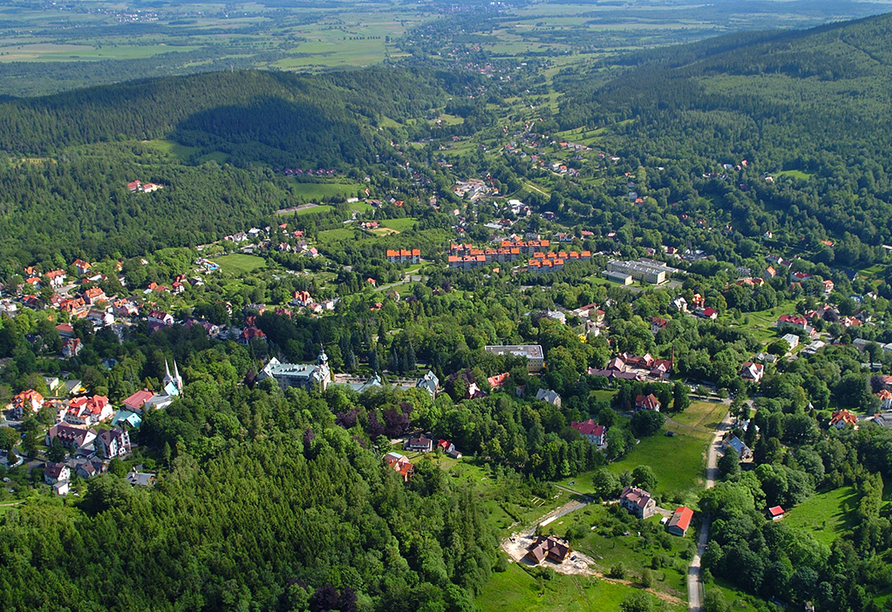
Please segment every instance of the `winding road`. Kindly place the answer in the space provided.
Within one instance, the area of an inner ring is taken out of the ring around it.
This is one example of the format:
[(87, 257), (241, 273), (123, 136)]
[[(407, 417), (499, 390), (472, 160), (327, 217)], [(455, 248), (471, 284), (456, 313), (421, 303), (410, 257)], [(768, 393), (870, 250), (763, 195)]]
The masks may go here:
[[(708, 543), (710, 519), (706, 516), (701, 525), (698, 537), (697, 550), (688, 569), (687, 584), (689, 607), (689, 612), (702, 612), (702, 600), (703, 590), (701, 578), (701, 559)], [(717, 464), (719, 451), (721, 450), (724, 434), (731, 429), (731, 417), (729, 411), (718, 426), (714, 433), (714, 437), (709, 447), (706, 472), (706, 481), (705, 488), (708, 489), (714, 486), (718, 472)]]

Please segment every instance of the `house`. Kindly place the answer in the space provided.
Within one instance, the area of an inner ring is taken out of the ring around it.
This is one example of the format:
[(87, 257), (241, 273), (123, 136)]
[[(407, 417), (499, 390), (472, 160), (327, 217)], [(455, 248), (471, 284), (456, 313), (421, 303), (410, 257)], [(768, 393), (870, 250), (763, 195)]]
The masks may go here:
[(96, 432), (82, 428), (72, 426), (64, 423), (60, 423), (50, 428), (46, 435), (45, 444), (51, 447), (53, 439), (58, 437), (64, 447), (74, 450), (90, 445), (96, 436)]
[(60, 338), (65, 339), (69, 339), (74, 337), (74, 331), (72, 326), (68, 323), (63, 323), (56, 326), (56, 328), (59, 334)]
[(702, 306), (695, 309), (694, 314), (697, 316), (705, 319), (716, 320), (718, 316), (718, 311), (712, 308), (708, 307), (702, 307)]
[(859, 428), (857, 424), (858, 420), (856, 415), (846, 409), (833, 411), (830, 421), (830, 425), (838, 429), (843, 429), (849, 426), (855, 427), (855, 429)]
[(809, 327), (807, 319), (801, 316), (795, 315), (783, 315), (776, 321), (776, 327), (779, 329), (788, 326), (807, 331)]
[(416, 437), (409, 437), (404, 444), (404, 450), (419, 452), (433, 452), (434, 443), (432, 439), (424, 435), (421, 435)]
[(78, 461), (75, 465), (75, 472), (77, 476), (84, 479), (88, 479), (106, 472), (107, 470), (107, 464), (97, 459), (85, 459)]
[(68, 338), (63, 341), (62, 348), (62, 356), (65, 358), (72, 358), (77, 356), (83, 348), (83, 344), (79, 338)]
[(649, 394), (647, 395), (638, 395), (635, 399), (635, 407), (636, 411), (641, 410), (651, 410), (659, 412), (661, 406), (658, 400), (654, 394)]
[(83, 276), (87, 275), (92, 267), (93, 266), (89, 263), (80, 259), (76, 259), (72, 264), (76, 270), (78, 275)]
[(620, 505), (632, 514), (641, 519), (646, 519), (654, 515), (656, 508), (656, 503), (648, 492), (637, 487), (626, 487), (623, 491), (620, 497)]
[(674, 308), (680, 312), (688, 312), (688, 305), (686, 300), (682, 297), (678, 297), (671, 303)]
[(125, 456), (129, 454), (131, 450), (131, 445), (129, 433), (127, 430), (120, 427), (113, 427), (112, 429), (100, 431), (96, 438), (94, 446), (99, 456), (108, 459)]
[(760, 383), (764, 375), (764, 365), (755, 363), (748, 361), (743, 364), (740, 375), (743, 379), (752, 381), (756, 383)]
[(569, 546), (553, 536), (537, 536), (528, 548), (528, 553), (524, 557), (534, 564), (538, 564), (547, 559), (556, 563), (562, 563), (567, 556), (571, 551)]
[(430, 370), (424, 376), (418, 379), (415, 386), (428, 392), (432, 398), (435, 398), (439, 384), (439, 378)]
[(384, 461), (392, 468), (402, 476), (404, 482), (407, 482), (414, 471), (414, 465), (404, 456), (395, 452), (389, 452), (384, 457)]
[(155, 481), (155, 473), (142, 473), (137, 471), (135, 467), (126, 477), (127, 481), (134, 486), (151, 486)]
[(693, 510), (684, 506), (680, 506), (674, 512), (667, 525), (667, 531), (671, 534), (684, 537), (693, 517)]
[(453, 443), (449, 441), (444, 439), (440, 439), (437, 443), (437, 448), (442, 449), (444, 453), (448, 456), (454, 459), (458, 459), (462, 458), (462, 454), (458, 452)]
[(50, 287), (56, 289), (61, 288), (64, 284), (67, 275), (64, 270), (58, 269), (46, 273), (45, 275), (49, 282)]
[(833, 281), (828, 279), (823, 281), (823, 289), (825, 296), (829, 296), (832, 291), (834, 290), (835, 286)]
[(103, 290), (98, 287), (93, 287), (83, 292), (84, 301), (91, 306), (101, 302), (107, 302), (108, 299)]
[(509, 373), (505, 372), (505, 373), (498, 374), (487, 378), (487, 382), (488, 382), (492, 391), (494, 391), (503, 386), (510, 377)]
[(560, 395), (556, 392), (552, 390), (540, 388), (537, 392), (536, 399), (539, 400), (544, 401), (557, 407), (560, 407), (562, 400)]
[(154, 393), (147, 390), (140, 390), (123, 400), (122, 405), (127, 410), (135, 413), (142, 412), (145, 403), (154, 396)]
[(140, 428), (143, 419), (137, 414), (128, 410), (118, 410), (111, 420), (111, 426), (120, 426), (124, 424), (128, 425), (131, 428)]
[(91, 397), (79, 397), (71, 400), (64, 416), (64, 421), (71, 424), (78, 425), (90, 425), (110, 419), (115, 412), (105, 396), (94, 395)]
[(664, 318), (658, 317), (653, 317), (651, 323), (651, 334), (656, 335), (661, 330), (666, 328), (670, 321), (670, 320)]
[(782, 336), (782, 340), (784, 340), (790, 348), (791, 350), (796, 348), (799, 344), (800, 340), (798, 336), (794, 334), (789, 333)]
[(599, 446), (603, 446), (606, 429), (604, 426), (595, 423), (594, 419), (588, 419), (587, 421), (581, 422), (571, 421), (571, 427), (580, 432), (580, 434), (587, 438), (590, 443)]
[(248, 344), (253, 340), (257, 339), (258, 340), (266, 341), (266, 336), (264, 332), (255, 326), (249, 326), (244, 328), (239, 336), (238, 341), (239, 344)]
[(167, 326), (173, 325), (174, 321), (173, 316), (166, 312), (158, 310), (151, 310), (148, 314), (148, 321), (150, 325)]
[(44, 472), (44, 481), (50, 485), (70, 480), (71, 476), (71, 471), (69, 467), (63, 463), (47, 463)]
[(13, 417), (17, 420), (22, 420), (25, 414), (37, 413), (43, 405), (44, 399), (40, 393), (32, 389), (21, 392), (14, 397), (12, 402), (13, 412)]
[(733, 435), (723, 440), (723, 445), (728, 452), (732, 452), (736, 454), (739, 460), (743, 460), (750, 459), (753, 455), (752, 450), (744, 443), (740, 439)]
[(768, 516), (772, 521), (776, 521), (781, 520), (784, 516), (785, 510), (780, 506), (775, 506), (768, 509)]
[(881, 391), (875, 395), (880, 401), (880, 408), (885, 411), (892, 410), (892, 393), (887, 389), (881, 389)]

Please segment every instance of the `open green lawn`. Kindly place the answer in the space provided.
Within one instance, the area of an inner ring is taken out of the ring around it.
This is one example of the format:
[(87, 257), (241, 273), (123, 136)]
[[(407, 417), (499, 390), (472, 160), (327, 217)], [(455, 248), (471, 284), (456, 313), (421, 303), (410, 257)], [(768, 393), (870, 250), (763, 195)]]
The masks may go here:
[(794, 314), (796, 311), (794, 302), (788, 301), (780, 304), (776, 307), (768, 310), (745, 313), (742, 315), (743, 323), (740, 327), (753, 334), (757, 340), (767, 343), (777, 337), (777, 332), (775, 327), (773, 327), (779, 317), (784, 314)]
[(416, 219), (411, 217), (406, 218), (388, 219), (381, 222), (381, 225), (385, 228), (395, 230), (400, 232), (412, 229), (416, 223)]
[(679, 423), (693, 427), (710, 431), (714, 431), (729, 409), (728, 405), (720, 402), (692, 401), (688, 409), (681, 413), (675, 413), (667, 416), (673, 420)]
[(303, 208), (292, 213), (299, 216), (303, 215), (314, 214), (320, 214), (330, 212), (334, 207), (327, 205), (317, 205), (309, 208)]
[(354, 237), (354, 233), (353, 229), (345, 228), (338, 228), (336, 229), (326, 230), (318, 232), (318, 240), (320, 244), (330, 243), (332, 242), (352, 239)]
[(630, 595), (634, 589), (628, 586), (585, 576), (569, 576), (557, 574), (553, 579), (539, 582), (516, 564), (511, 563), (506, 572), (494, 573), (477, 598), (476, 603), (481, 612), (546, 612), (580, 612), (594, 610), (613, 611), (618, 610), (620, 603)]
[(266, 266), (266, 261), (262, 258), (257, 256), (244, 254), (232, 254), (223, 256), (214, 259), (214, 262), (219, 264), (224, 272), (239, 275), (248, 273)]
[(844, 532), (852, 527), (851, 517), (856, 509), (859, 500), (856, 493), (852, 487), (841, 487), (828, 492), (816, 494), (787, 512), (783, 520), (790, 526), (809, 530), (816, 539), (829, 545)]
[(705, 453), (711, 434), (673, 425), (666, 423), (666, 429), (675, 432), (675, 437), (667, 437), (662, 430), (652, 437), (644, 438), (624, 457), (608, 466), (612, 471), (619, 472), (624, 470), (633, 471), (638, 465), (647, 465), (652, 467), (658, 479), (657, 494), (667, 495), (692, 503), (687, 498), (695, 496), (701, 489), (704, 481)]
[(357, 183), (325, 182), (295, 182), (292, 186), (292, 191), (298, 196), (311, 200), (320, 200), (327, 197), (339, 196), (346, 197), (355, 197), (361, 186)]
[(810, 179), (812, 175), (799, 170), (784, 170), (776, 173), (777, 176), (789, 176), (793, 178), (804, 180)]

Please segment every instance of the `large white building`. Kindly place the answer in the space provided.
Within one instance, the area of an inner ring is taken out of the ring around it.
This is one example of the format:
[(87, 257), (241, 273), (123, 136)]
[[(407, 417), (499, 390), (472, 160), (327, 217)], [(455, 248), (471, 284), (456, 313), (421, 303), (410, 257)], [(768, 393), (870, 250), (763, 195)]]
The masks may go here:
[(526, 358), (528, 371), (532, 373), (537, 373), (541, 371), (544, 366), (544, 353), (541, 345), (488, 345), (483, 348), (487, 352), (499, 355), (512, 355)]
[(332, 382), (327, 356), (322, 348), (316, 364), (292, 364), (279, 362), (275, 357), (262, 369), (259, 379), (273, 378), (283, 390), (288, 387), (300, 387), (308, 390), (319, 384), (323, 390)]

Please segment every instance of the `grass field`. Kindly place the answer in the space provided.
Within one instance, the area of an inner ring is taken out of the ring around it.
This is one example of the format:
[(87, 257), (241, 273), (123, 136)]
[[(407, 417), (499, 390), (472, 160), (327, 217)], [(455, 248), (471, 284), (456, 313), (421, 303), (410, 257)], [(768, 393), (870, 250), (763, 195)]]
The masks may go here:
[(856, 509), (858, 502), (857, 494), (852, 487), (842, 487), (828, 492), (816, 494), (786, 513), (783, 521), (792, 527), (808, 529), (816, 539), (828, 545), (844, 532), (852, 527), (850, 516)]
[(776, 173), (777, 176), (790, 176), (788, 177), (804, 180), (810, 179), (813, 175), (797, 170), (784, 170)]
[(693, 427), (710, 431), (714, 431), (729, 409), (728, 405), (720, 402), (692, 401), (688, 409), (681, 413), (671, 414), (670, 418), (679, 423)]
[(417, 220), (411, 217), (405, 218), (389, 219), (381, 222), (381, 225), (385, 228), (395, 230), (400, 232), (409, 230), (413, 228)]
[(338, 228), (336, 229), (326, 230), (318, 232), (318, 240), (320, 244), (352, 239), (354, 237), (354, 233), (353, 229), (343, 228)]
[(240, 275), (249, 273), (255, 270), (266, 267), (266, 261), (262, 258), (257, 256), (244, 254), (231, 254), (223, 256), (214, 259), (214, 261), (220, 265), (223, 272)]
[(648, 465), (652, 467), (658, 479), (656, 493), (685, 499), (694, 496), (703, 487), (705, 462), (704, 455), (708, 442), (712, 434), (672, 425), (668, 423), (666, 429), (675, 432), (675, 437), (664, 436), (662, 431), (651, 437), (644, 438), (624, 457), (608, 466), (612, 471), (619, 472), (624, 470), (633, 471), (638, 465)]
[(361, 186), (357, 183), (321, 182), (322, 183), (308, 182), (294, 182), (291, 187), (294, 194), (309, 200), (320, 200), (324, 198), (336, 196), (349, 197), (355, 197)]
[(511, 563), (506, 572), (494, 573), (476, 600), (476, 604), (482, 612), (580, 612), (594, 610), (614, 611), (618, 609), (621, 602), (635, 590), (628, 586), (584, 576), (569, 576), (557, 574), (552, 580), (539, 582), (516, 564)]
[(795, 303), (791, 301), (781, 303), (777, 307), (768, 310), (745, 313), (743, 314), (744, 324), (739, 327), (752, 333), (760, 342), (768, 342), (778, 336), (776, 330), (773, 326), (779, 317), (784, 314), (795, 314)]

